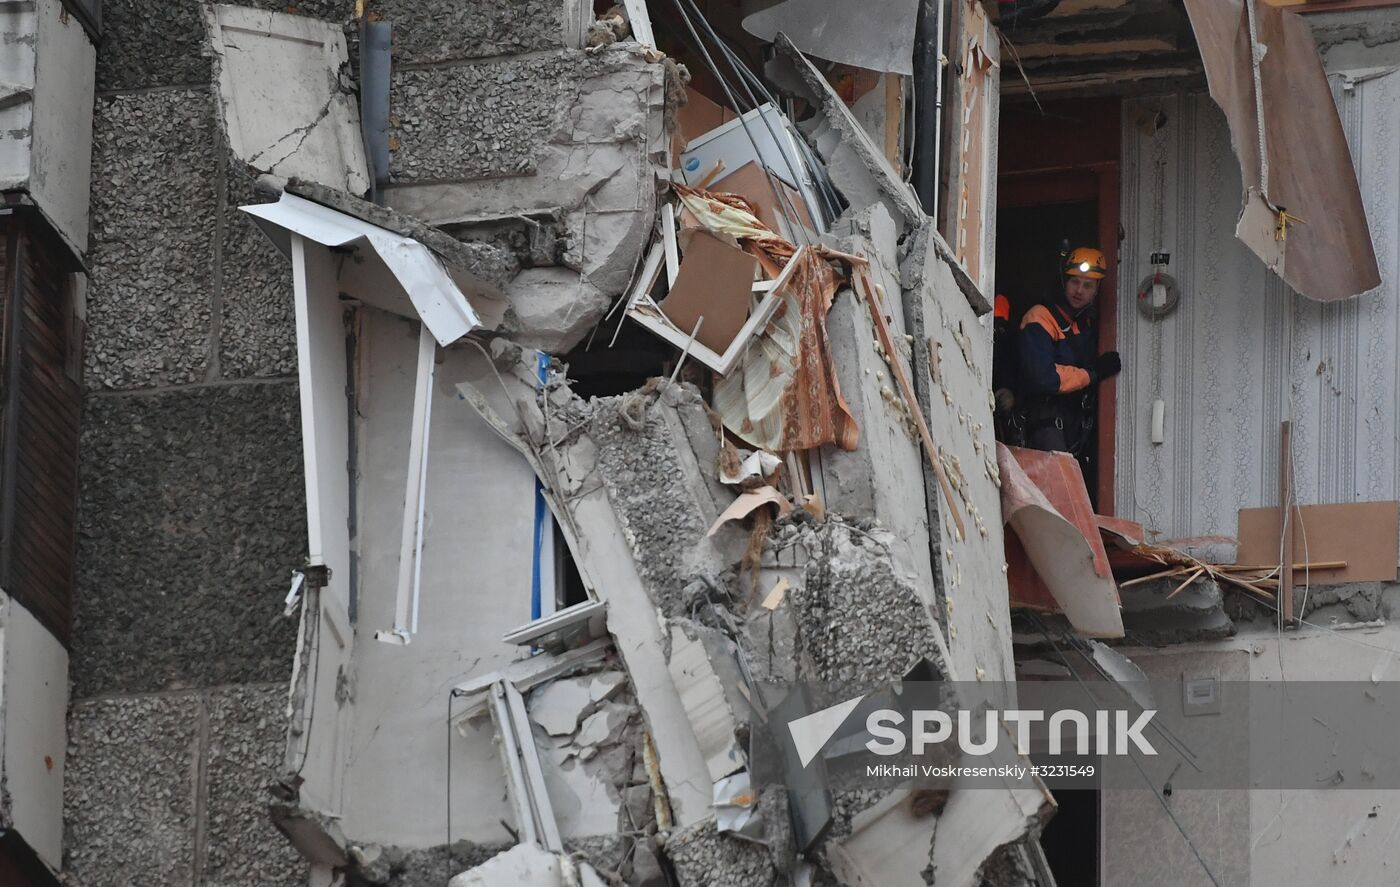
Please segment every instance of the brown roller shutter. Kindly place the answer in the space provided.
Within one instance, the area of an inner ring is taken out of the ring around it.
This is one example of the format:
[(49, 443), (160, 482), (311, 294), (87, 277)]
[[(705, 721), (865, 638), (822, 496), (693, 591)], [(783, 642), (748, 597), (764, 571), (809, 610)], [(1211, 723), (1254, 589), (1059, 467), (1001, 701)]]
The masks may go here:
[(66, 645), (71, 636), (81, 387), (73, 371), (82, 328), (75, 321), (68, 261), (37, 218), (13, 211), (0, 217), (0, 587), (28, 609)]

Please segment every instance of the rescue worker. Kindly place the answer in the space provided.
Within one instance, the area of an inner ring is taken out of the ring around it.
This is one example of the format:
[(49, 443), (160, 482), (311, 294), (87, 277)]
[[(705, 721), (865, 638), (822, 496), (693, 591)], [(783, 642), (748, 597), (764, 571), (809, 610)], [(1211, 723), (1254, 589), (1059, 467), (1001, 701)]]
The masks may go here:
[(1019, 334), (1012, 324), (1010, 301), (1006, 295), (997, 293), (994, 303), (993, 340), (993, 364), (992, 385), (994, 396), (994, 427), (996, 439), (1005, 443), (1018, 444), (1020, 440), (1014, 436), (1014, 409), (1016, 400), (1014, 390), (1018, 370), (1013, 339)]
[(1029, 309), (1021, 320), (1018, 342), (1020, 412), (1023, 417), (1027, 443), (1033, 449), (1066, 451), (1081, 457), (1086, 456), (1093, 423), (1096, 385), (1120, 372), (1122, 362), (1116, 350), (1097, 355), (1093, 308), (1100, 284), (1106, 275), (1106, 259), (1100, 250), (1082, 246), (1070, 252), (1065, 262), (1063, 288), (1051, 297)]

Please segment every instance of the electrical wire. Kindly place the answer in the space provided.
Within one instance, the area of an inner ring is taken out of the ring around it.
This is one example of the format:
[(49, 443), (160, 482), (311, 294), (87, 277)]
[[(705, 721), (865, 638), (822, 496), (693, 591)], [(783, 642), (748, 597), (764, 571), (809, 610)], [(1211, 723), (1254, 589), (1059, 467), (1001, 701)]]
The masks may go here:
[[(758, 97), (748, 85), (751, 81), (768, 104), (777, 109), (777, 101), (761, 82), (733, 52), (712, 27), (692, 0), (671, 0), (686, 26), (707, 67), (719, 83), (734, 108), (739, 109), (740, 105), (729, 85), (728, 79), (720, 72), (709, 51), (702, 42), (693, 20), (681, 4), (688, 6), (728, 63), (754, 110), (760, 108)], [(792, 180), (796, 185), (802, 182), (777, 133), (767, 115), (760, 112), (758, 117), (765, 127)], [(801, 234), (806, 246), (810, 246), (810, 240), (781, 188), (775, 188), (777, 195), (786, 206), (785, 213)], [(819, 184), (825, 184), (824, 179), (815, 173), (822, 168), (814, 159), (805, 145), (793, 139)], [(742, 112), (738, 120), (760, 161), (763, 155)], [(833, 205), (826, 207), (833, 218), (839, 213), (839, 208)], [(828, 201), (828, 194), (818, 195)], [(771, 181), (772, 174), (764, 165)]]
[(310, 684), (308, 709), (305, 727), (306, 741), (301, 760), (293, 777), (299, 780), (310, 757), (312, 745), (312, 733), (319, 681), (321, 652), (322, 618), (318, 603), (315, 608), (306, 605), (310, 603), (310, 596), (314, 593), (319, 603), (320, 589), (313, 591), (307, 590), (303, 613), (307, 610), (314, 610), (311, 616), (315, 639), (312, 655), (313, 659), (312, 680)]
[[(767, 88), (759, 77), (735, 54), (698, 9), (693, 0), (685, 0), (700, 19), (702, 25), (725, 56), (741, 80), (752, 85), (766, 102), (776, 108), (780, 105), (778, 100)], [(829, 214), (833, 219), (841, 212), (840, 200), (823, 167), (806, 143), (795, 139), (795, 144), (816, 180), (815, 184), (824, 191), (820, 195), (827, 204)], [(745, 91), (757, 107), (757, 97), (745, 85)], [(789, 173), (796, 176), (788, 162)], [(776, 137), (769, 124), (770, 136)]]
[(452, 719), (454, 692), (448, 694), (447, 703), (446, 732), (446, 750), (445, 777), (446, 789), (446, 850), (449, 870), (447, 875), (451, 876), (452, 860), (452, 755), (452, 734), (453, 726)]
[[(1352, 644), (1396, 656), (1400, 656), (1400, 650), (1393, 648), (1365, 642), (1353, 637), (1347, 632), (1331, 627), (1309, 621), (1299, 617), (1295, 617), (1295, 622), (1325, 631), (1338, 638)], [(1250, 596), (1245, 596), (1250, 600), (1267, 609), (1278, 612), (1279, 607), (1264, 600)]]
[(741, 72), (747, 70), (712, 29), (705, 18), (689, 0), (672, 0), (673, 5), (689, 32), (708, 69), (720, 85), (730, 103), (739, 113), (738, 120), (760, 164), (769, 178), (775, 194), (784, 205), (784, 214), (798, 231), (808, 247), (810, 242), (794, 210), (790, 207), (784, 190), (773, 181), (773, 174), (762, 161), (763, 152), (754, 136), (741, 105), (730, 86), (729, 81), (721, 72), (697, 31), (694, 22), (683, 6), (683, 2), (690, 6), (737, 76), (752, 108), (759, 111), (757, 116), (766, 128), (794, 183), (801, 182), (786, 151), (782, 149), (783, 142), (778, 137), (766, 115), (761, 111), (755, 95), (748, 87)]

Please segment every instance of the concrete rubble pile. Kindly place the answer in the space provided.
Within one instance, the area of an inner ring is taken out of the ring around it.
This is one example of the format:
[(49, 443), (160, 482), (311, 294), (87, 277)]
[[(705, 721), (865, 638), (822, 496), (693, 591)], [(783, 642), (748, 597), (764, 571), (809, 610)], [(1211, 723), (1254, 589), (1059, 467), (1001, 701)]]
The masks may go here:
[[(352, 281), (369, 263), (339, 261), (330, 293), (359, 312), (422, 319), (417, 383), (396, 396), (422, 404), (450, 390), (459, 415), (422, 423), (420, 499), (431, 495), (427, 451), (452, 447), (441, 428), (474, 416), (528, 463), (586, 597), (507, 636), (520, 652), (453, 682), (450, 727), (458, 738), (492, 736), (500, 778), (511, 809), (510, 842), (461, 841), (409, 850), (356, 832), (352, 817), (330, 811), (341, 791), (314, 774), (286, 785), (273, 817), (305, 855), (364, 884), (442, 883), (440, 864), (453, 870), (449, 884), (1038, 884), (1025, 857), (1052, 805), (1043, 785), (944, 794), (832, 786), (762, 738), (821, 705), (778, 684), (881, 688), (909, 676), (1008, 685), (1013, 675), (989, 386), (990, 340), (978, 316), (987, 306), (901, 178), (817, 69), (781, 34), (776, 42), (797, 96), (809, 104), (812, 145), (773, 161), (744, 141), (735, 156), (673, 181), (666, 141), (684, 71), (607, 25), (614, 39), (554, 54), (547, 73), (571, 84), (516, 176), (443, 184), (419, 137), (393, 155), (406, 186), (394, 189), (390, 210), (349, 193), (366, 159), (310, 146), (248, 149), (241, 157), (283, 196), (278, 210), (249, 207), (264, 227), (360, 256), (371, 242), (410, 299)], [(606, 348), (621, 328), (650, 333), (668, 371), (625, 393), (584, 399), (571, 389), (573, 355)], [(314, 747), (323, 624), (339, 637), (329, 586), (308, 590), (293, 701), (292, 746)], [(456, 304), (471, 333), (447, 335), (377, 230), (426, 246), (448, 274), (434, 304)], [(400, 569), (400, 593), (412, 589), (411, 619), (375, 636), (406, 651), (417, 646), (418, 579), (440, 550), (414, 539), (406, 504), (403, 552), (419, 565)], [(415, 117), (413, 83), (432, 73), (410, 71), (395, 98), (402, 125), (450, 140), (470, 119)], [(356, 346), (382, 363), (404, 350), (402, 322), (360, 321)], [(340, 679), (328, 704), (344, 714), (366, 690), (364, 675)], [(336, 79), (311, 98), (339, 115), (346, 93)], [(341, 675), (363, 668), (360, 638), (342, 645)], [(239, 84), (224, 79), (226, 126), (247, 128), (230, 96)], [(293, 114), (283, 134), (230, 142), (283, 145), (300, 122)], [(765, 756), (790, 778), (765, 785), (758, 777)], [(332, 221), (369, 239), (324, 234)], [(359, 545), (373, 545), (374, 525), (361, 521)], [(773, 108), (763, 127), (792, 125)], [(466, 648), (442, 651), (457, 661), (478, 655)], [(361, 509), (381, 507), (379, 498), (362, 492)], [(362, 576), (379, 563), (361, 550)]]

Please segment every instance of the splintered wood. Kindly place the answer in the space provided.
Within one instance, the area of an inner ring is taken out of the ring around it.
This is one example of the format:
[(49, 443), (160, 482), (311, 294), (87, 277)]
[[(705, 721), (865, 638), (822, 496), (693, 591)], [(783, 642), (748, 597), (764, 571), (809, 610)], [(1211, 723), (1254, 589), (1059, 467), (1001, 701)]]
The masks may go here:
[[(1140, 557), (1165, 565), (1166, 569), (1119, 583), (1118, 587), (1122, 589), (1156, 580), (1185, 577), (1166, 597), (1171, 598), (1196, 581), (1204, 577), (1248, 591), (1271, 603), (1277, 599), (1274, 590), (1279, 587), (1280, 565), (1211, 564), (1175, 549), (1143, 543), (1127, 549)], [(1306, 570), (1320, 572), (1346, 569), (1346, 561), (1321, 561), (1289, 565), (1295, 571)]]
[(857, 288), (864, 296), (881, 345), (889, 357), (890, 366), (917, 427), (922, 442), (939, 484), (941, 491), (957, 529), (957, 539), (967, 539), (965, 526), (951, 485), (943, 468), (941, 456), (932, 438), (913, 388), (899, 358), (899, 354), (878, 303), (874, 284), (867, 276), (866, 261), (863, 257), (841, 256), (851, 262)]

